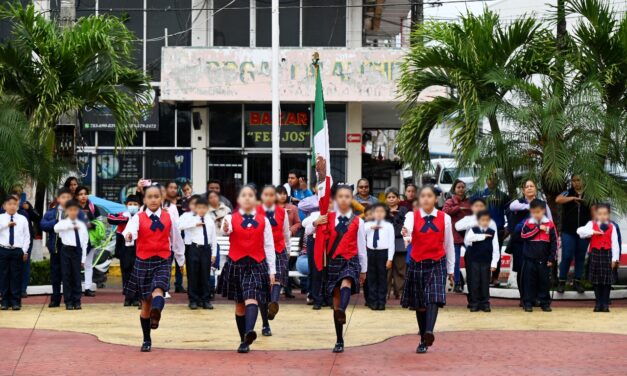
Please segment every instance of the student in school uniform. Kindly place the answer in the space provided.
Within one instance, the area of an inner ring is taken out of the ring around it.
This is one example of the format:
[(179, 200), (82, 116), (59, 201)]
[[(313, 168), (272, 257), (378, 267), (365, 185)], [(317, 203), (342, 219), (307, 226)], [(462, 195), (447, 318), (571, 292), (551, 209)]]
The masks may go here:
[(264, 187), (261, 193), (261, 204), (256, 208), (259, 213), (267, 218), (271, 226), (274, 244), (275, 254), (276, 273), (274, 282), (271, 286), (270, 297), (270, 302), (259, 306), (263, 322), (262, 333), (263, 336), (271, 336), (272, 334), (269, 321), (274, 319), (279, 310), (279, 306), (278, 301), (280, 296), (281, 288), (289, 285), (289, 263), (290, 259), (289, 252), (287, 248), (290, 243), (290, 226), (287, 212), (281, 207), (276, 204), (277, 198), (276, 188), (270, 185)]
[[(76, 190), (74, 199), (79, 203), (79, 207), (84, 214), (86, 219), (85, 222), (89, 231), (93, 226), (92, 221), (96, 220), (100, 215), (99, 209), (89, 200), (89, 189), (84, 186), (79, 186)], [(91, 244), (88, 244), (87, 255), (84, 264), (85, 290), (83, 294), (87, 297), (95, 297), (95, 292), (91, 288), (93, 281), (93, 260), (95, 252), (93, 252)]]
[(24, 261), (28, 259), (28, 254), (31, 241), (28, 222), (27, 218), (18, 213), (19, 199), (14, 196), (7, 196), (3, 201), (3, 205), (4, 213), (0, 214), (0, 294), (3, 296), (0, 304), (0, 310), (6, 310), (10, 307), (14, 310), (21, 310), (22, 286), (22, 271)]
[(357, 294), (366, 279), (368, 264), (365, 230), (363, 220), (356, 215), (352, 209), (353, 192), (351, 186), (338, 184), (332, 192), (336, 211), (320, 216), (312, 223), (315, 227), (328, 224), (329, 235), (326, 258), (327, 262), (326, 268), (327, 278), (326, 292), (333, 297), (334, 321), (336, 336), (336, 343), (333, 349), (333, 353), (340, 353), (344, 351), (343, 327), (346, 322), (346, 311), (352, 294)]
[[(194, 217), (196, 215), (194, 211), (196, 202), (200, 196), (198, 195), (192, 195), (187, 202), (187, 206), (188, 210), (182, 213), (178, 219), (177, 222), (179, 229), (181, 229), (182, 238), (184, 243), (186, 259), (187, 264), (189, 264), (189, 255), (190, 249), (192, 242), (191, 238), (187, 232), (181, 228), (181, 225), (189, 221), (190, 217)], [(189, 303), (193, 301), (195, 302), (192, 306), (196, 305), (196, 308), (189, 307), (191, 309), (198, 309), (198, 304), (195, 299), (189, 299), (189, 287), (188, 289), (188, 295)], [(189, 270), (187, 270), (188, 287), (190, 282), (189, 277)], [(215, 229), (215, 223), (214, 226)], [(199, 305), (202, 306), (202, 304)]]
[(254, 329), (258, 314), (260, 305), (266, 304), (269, 300), (270, 286), (274, 284), (276, 271), (274, 241), (271, 224), (267, 217), (256, 209), (257, 204), (256, 191), (251, 185), (245, 185), (239, 192), (237, 202), (239, 208), (231, 215), (227, 215), (222, 222), (223, 233), (229, 236), (230, 246), (227, 258), (218, 282), (218, 290), (224, 297), (235, 301), (235, 319), (241, 342), (237, 350), (238, 353), (249, 353), (251, 344), (257, 339), (257, 334)]
[(188, 282), (188, 286), (189, 308), (194, 310), (201, 306), (204, 309), (214, 309), (210, 302), (210, 296), (209, 275), (211, 266), (216, 260), (217, 245), (216, 230), (214, 222), (208, 213), (208, 200), (198, 197), (194, 200), (190, 200), (189, 206), (193, 211), (193, 215), (187, 215), (192, 212), (184, 213), (179, 220), (179, 228), (184, 232), (186, 240), (190, 243), (186, 253), (186, 267)]
[(373, 218), (364, 224), (366, 237), (368, 261), (367, 278), (369, 294), (369, 307), (373, 310), (385, 310), (387, 291), (387, 270), (391, 270), (395, 251), (395, 230), (393, 225), (384, 219), (389, 215), (385, 204), (377, 203), (368, 208), (371, 209)]
[(165, 305), (165, 293), (169, 285), (171, 272), (171, 253), (172, 251), (179, 265), (185, 265), (184, 247), (179, 230), (168, 212), (162, 208), (162, 197), (159, 188), (155, 186), (144, 187), (144, 200), (145, 208), (130, 219), (123, 233), (127, 242), (135, 241), (136, 249), (136, 259), (131, 277), (125, 289), (127, 296), (132, 297), (139, 296), (141, 303), (140, 321), (143, 334), (142, 352), (150, 352), (152, 343), (150, 331), (158, 328), (162, 311)]
[(557, 232), (554, 224), (546, 215), (546, 202), (535, 198), (529, 204), (530, 217), (524, 222), (521, 232), (521, 238), (524, 242), (523, 253), (522, 277), (523, 287), (523, 307), (525, 312), (532, 312), (534, 303), (538, 301), (542, 310), (546, 312), (551, 312), (550, 285), (550, 279), (551, 269), (557, 260)]
[(476, 312), (480, 310), (486, 312), (491, 312), (489, 299), (490, 295), (489, 291), (492, 272), (495, 271), (500, 257), (498, 235), (495, 223), (492, 219), (488, 210), (483, 210), (476, 214), (477, 225), (466, 231), (464, 241), (466, 248), (466, 253), (471, 263), (466, 266), (467, 274), (471, 276), (467, 279), (471, 297), (470, 304), (470, 312)]
[(79, 219), (78, 215), (81, 208), (79, 202), (75, 200), (69, 200), (65, 205), (65, 218), (59, 221), (54, 227), (54, 231), (58, 234), (61, 244), (61, 264), (64, 300), (67, 310), (80, 310), (82, 290), (81, 285), (81, 266), (84, 266), (86, 258), (89, 239), (87, 227), (85, 223)]
[(583, 239), (590, 239), (589, 252), (589, 281), (594, 285), (595, 299), (595, 305), (594, 312), (609, 312), (610, 296), (611, 286), (616, 282), (614, 270), (619, 267), (619, 246), (618, 235), (615, 225), (610, 221), (611, 210), (609, 204), (596, 204), (595, 217), (593, 221), (589, 221), (586, 225), (578, 228), (576, 233)]
[[(65, 217), (64, 207), (67, 202), (72, 199), (73, 195), (72, 191), (65, 187), (58, 190), (56, 198), (56, 204), (45, 213), (40, 223), (41, 230), (47, 232), (48, 238), (46, 243), (50, 256), (50, 265), (52, 292), (51, 298), (48, 307), (53, 308), (59, 307), (61, 303), (61, 287), (62, 279), (61, 256), (61, 247), (60, 238), (54, 230), (54, 226)], [(78, 215), (79, 220), (84, 221), (85, 215), (81, 210)], [(72, 302), (65, 302), (68, 303), (72, 304)]]
[(129, 220), (139, 212), (140, 206), (139, 198), (135, 195), (129, 195), (125, 201), (127, 211), (115, 215), (110, 213), (107, 217), (108, 223), (116, 226), (116, 240), (115, 253), (120, 262), (123, 286), (122, 294), (125, 295), (124, 306), (139, 306), (139, 297), (129, 297), (124, 294), (125, 289), (132, 273), (136, 255), (136, 249), (134, 241), (127, 242), (122, 234)]
[(455, 253), (452, 222), (449, 215), (435, 208), (438, 195), (434, 187), (429, 184), (421, 188), (418, 195), (419, 199), (420, 209), (407, 214), (403, 229), (403, 236), (411, 240), (410, 260), (408, 265), (403, 293), (401, 300), (401, 307), (415, 309), (419, 329), (420, 341), (416, 353), (425, 353), (435, 340), (434, 330), (439, 308), (446, 304), (446, 276), (453, 285), (453, 276), (455, 265)]
[[(163, 185), (158, 185), (162, 195), (162, 208), (166, 210), (174, 224), (178, 223), (180, 215), (179, 208), (176, 204), (178, 199), (178, 186), (175, 180), (169, 180)], [(171, 257), (175, 265), (175, 279), (174, 283), (175, 287), (175, 293), (187, 293), (187, 290), (184, 288), (183, 283), (182, 265), (178, 264), (177, 260), (174, 256), (174, 252), (172, 252)], [(182, 236), (175, 240), (180, 242), (179, 246), (184, 249), (184, 244)], [(170, 286), (168, 286), (165, 297), (170, 298), (169, 290)]]

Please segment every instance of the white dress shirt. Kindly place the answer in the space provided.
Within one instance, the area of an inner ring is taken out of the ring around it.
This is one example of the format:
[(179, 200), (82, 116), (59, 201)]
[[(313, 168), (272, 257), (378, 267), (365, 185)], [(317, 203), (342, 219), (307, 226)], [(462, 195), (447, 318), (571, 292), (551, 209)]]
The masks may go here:
[[(171, 223), (171, 227), (169, 239), (171, 249), (174, 253), (175, 258), (179, 266), (185, 265), (185, 246), (179, 229), (175, 220), (170, 215)], [(140, 211), (139, 213), (130, 218), (126, 227), (122, 234), (126, 238), (127, 234), (131, 234), (133, 242), (137, 240), (139, 228), (139, 217), (141, 213)], [(154, 212), (147, 208), (145, 208), (145, 214), (149, 217), (154, 214), (159, 218), (161, 215), (161, 207)]]
[[(203, 227), (198, 225), (202, 223), (201, 217), (190, 212), (186, 212), (179, 218), (178, 227), (180, 230), (184, 231), (186, 244), (190, 244), (194, 243), (198, 245), (204, 245), (205, 239), (204, 241)], [(204, 215), (204, 226), (207, 232), (208, 244), (210, 246), (214, 256), (217, 249), (217, 241), (215, 223), (209, 214)]]
[[(287, 210), (285, 210), (284, 220), (283, 227), (283, 232), (286, 246), (286, 250), (289, 252), (290, 248), (290, 244), (291, 234), (288, 215)], [(270, 208), (266, 208), (264, 205), (263, 208), (265, 212), (272, 211), (276, 214), (276, 205)]]
[[(619, 257), (620, 251), (617, 232), (615, 226), (612, 226), (611, 243), (612, 261), (614, 262), (619, 261)], [(583, 239), (592, 237), (594, 234), (593, 221), (589, 221), (586, 225), (578, 228), (576, 233)], [(599, 227), (601, 224), (599, 221), (598, 223)]]
[(177, 224), (180, 230), (183, 232), (182, 236), (185, 246), (193, 244), (191, 238), (188, 233), (182, 226), (184, 222), (189, 220), (189, 217), (193, 217), (196, 214), (191, 211), (183, 213), (180, 217), (177, 223)]
[[(394, 228), (392, 224), (384, 220), (380, 222), (374, 221), (365, 222), (364, 226), (366, 234), (367, 249), (378, 250), (387, 250), (388, 257), (388, 261), (392, 261), (395, 251), (395, 235)], [(379, 226), (379, 239), (376, 249), (374, 246), (373, 238), (377, 226)]]
[[(264, 231), (264, 250), (266, 257), (266, 262), (268, 266), (269, 270), (269, 274), (276, 274), (276, 266), (275, 262), (276, 258), (274, 246), (274, 239), (272, 233), (272, 228), (270, 223), (268, 219), (264, 217), (265, 222)], [(224, 227), (223, 229), (224, 234), (228, 236), (233, 232), (232, 215), (230, 214), (225, 217), (223, 223), (223, 228), (225, 223), (228, 225), (228, 231), (224, 231)], [(239, 208), (239, 213), (242, 215), (248, 214), (256, 216), (257, 212), (255, 211), (248, 213)]]
[(313, 235), (315, 236), (315, 230), (316, 228), (313, 222), (320, 217), (320, 211), (316, 211), (311, 213), (311, 214), (301, 221), (302, 226), (305, 230), (305, 234), (306, 236)]
[(81, 250), (82, 252), (81, 263), (85, 263), (89, 239), (88, 231), (85, 223), (77, 218), (75, 221), (68, 218), (65, 218), (56, 223), (54, 227), (54, 231), (59, 234), (62, 244), (66, 246), (77, 247), (75, 231), (75, 227), (78, 227), (78, 232)]
[[(496, 225), (492, 226), (495, 223), (491, 220), (488, 228), (489, 228), (495, 231), (495, 232), (491, 239), (493, 252), (492, 250), (491, 268), (496, 268), (500, 259), (500, 254), (497, 230), (496, 229)], [(466, 231), (464, 241), (465, 246), (468, 247), (472, 246), (472, 243), (486, 240), (487, 234), (483, 233), (476, 234), (471, 228)], [(485, 232), (487, 228), (479, 228)]]
[[(458, 221), (455, 225), (455, 229), (458, 231), (466, 231), (478, 226), (478, 222), (475, 214), (466, 216)], [(498, 231), (497, 227), (495, 222), (491, 219), (488, 227), (494, 230), (494, 231)]]
[[(444, 213), (445, 219), (444, 250), (445, 248), (447, 263), (447, 274), (454, 274), (455, 260), (454, 242), (452, 230), (452, 224), (450, 216)], [(408, 212), (405, 217), (404, 226), (409, 236), (412, 236), (414, 225), (414, 212)], [(438, 210), (434, 208), (431, 213), (427, 213), (422, 209), (420, 209), (420, 216), (423, 218), (429, 215), (436, 217), (438, 213)]]
[[(25, 254), (27, 253), (30, 246), (31, 239), (30, 237), (29, 226), (27, 218), (20, 214), (16, 213), (12, 215), (6, 213), (0, 214), (0, 246), (4, 248), (17, 248), (22, 249)], [(14, 235), (14, 244), (10, 246), (10, 229), (8, 225), (11, 221), (11, 217), (13, 217), (13, 221), (16, 225), (13, 227)]]

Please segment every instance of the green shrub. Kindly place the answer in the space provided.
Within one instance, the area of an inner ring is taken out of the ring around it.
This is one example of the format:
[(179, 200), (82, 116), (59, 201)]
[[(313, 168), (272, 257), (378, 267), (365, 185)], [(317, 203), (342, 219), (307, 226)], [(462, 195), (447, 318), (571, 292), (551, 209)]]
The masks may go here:
[(47, 259), (40, 261), (31, 261), (31, 269), (30, 280), (29, 285), (33, 286), (40, 285), (48, 285), (51, 283), (50, 270), (50, 261)]

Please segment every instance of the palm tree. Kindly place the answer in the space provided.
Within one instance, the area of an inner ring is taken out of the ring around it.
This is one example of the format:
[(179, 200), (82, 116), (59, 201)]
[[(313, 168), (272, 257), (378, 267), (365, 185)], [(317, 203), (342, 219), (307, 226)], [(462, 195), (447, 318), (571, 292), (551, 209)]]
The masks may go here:
[[(399, 86), (399, 92), (403, 99), (402, 113), (403, 125), (397, 138), (399, 155), (415, 169), (424, 170), (428, 168), (429, 153), (428, 142), (429, 135), (436, 125), (445, 124), (450, 127), (450, 134), (457, 160), (463, 165), (475, 165), (480, 156), (477, 150), (483, 119), (487, 118), (497, 156), (506, 155), (507, 145), (498, 116), (498, 105), (512, 87), (491, 80), (490, 75), (497, 71), (522, 80), (534, 74), (548, 72), (549, 52), (555, 49), (554, 38), (548, 30), (533, 18), (520, 18), (506, 25), (500, 22), (499, 15), (486, 9), (482, 15), (466, 14), (456, 23), (426, 23), (414, 33), (413, 37), (422, 39), (425, 44), (416, 44), (410, 50), (403, 65)], [(503, 171), (510, 195), (515, 193), (514, 166), (502, 160), (495, 160), (493, 167)], [(424, 102), (419, 96), (425, 90), (433, 87), (443, 88), (446, 93)]]
[(118, 18), (110, 16), (91, 16), (82, 18), (72, 25), (61, 27), (57, 22), (47, 19), (43, 14), (36, 12), (33, 5), (22, 7), (18, 2), (0, 8), (0, 18), (10, 22), (12, 34), (8, 41), (0, 46), (0, 94), (11, 99), (18, 110), (22, 111), (28, 119), (30, 135), (49, 153), (53, 153), (54, 130), (58, 120), (63, 114), (73, 114), (85, 108), (107, 107), (114, 116), (116, 125), (116, 146), (123, 146), (131, 142), (135, 134), (134, 126), (152, 103), (148, 78), (134, 66), (132, 54), (135, 37)]

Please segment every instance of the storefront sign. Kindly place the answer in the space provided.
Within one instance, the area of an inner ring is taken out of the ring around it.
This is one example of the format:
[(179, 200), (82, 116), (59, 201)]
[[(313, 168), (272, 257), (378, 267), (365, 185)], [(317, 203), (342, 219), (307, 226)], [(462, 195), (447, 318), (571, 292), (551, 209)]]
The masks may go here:
[[(345, 48), (301, 48), (297, 49), (281, 49), (282, 59), (280, 78), (280, 97), (281, 101), (304, 102), (313, 102), (315, 89), (315, 70), (311, 63), (312, 52), (319, 51), (325, 99), (329, 101), (350, 102), (382, 102), (397, 101), (396, 82), (400, 74), (400, 66), (407, 51), (398, 49), (368, 48), (349, 49)], [(271, 101), (271, 49), (263, 48), (209, 48), (165, 47), (162, 51), (161, 100), (176, 101), (225, 101), (248, 102)]]
[[(83, 130), (88, 131), (115, 131), (115, 118), (109, 109), (103, 106), (96, 108), (85, 108), (82, 112)], [(135, 124), (137, 131), (159, 131), (159, 105), (155, 100), (153, 107), (148, 111), (144, 115), (139, 123)]]
[(361, 134), (357, 133), (351, 133), (347, 134), (347, 142), (350, 143), (360, 143), (361, 141)]
[[(310, 143), (310, 124), (308, 111), (282, 111), (280, 117), (280, 146), (294, 148), (308, 148)], [(245, 140), (246, 147), (272, 147), (272, 142), (271, 138), (272, 132), (272, 116), (271, 111), (245, 111)]]

